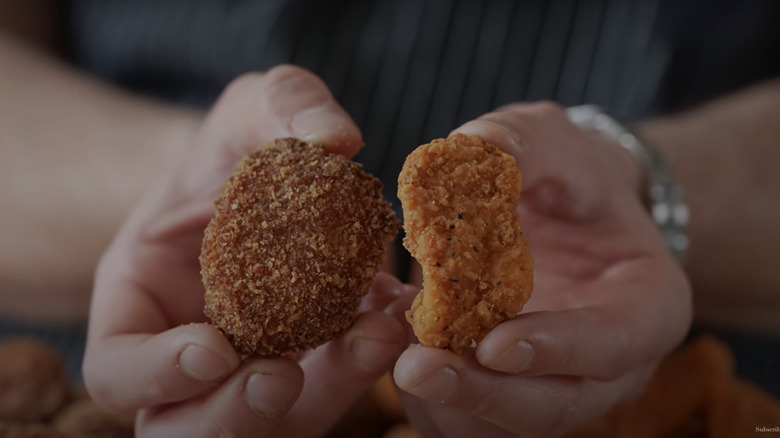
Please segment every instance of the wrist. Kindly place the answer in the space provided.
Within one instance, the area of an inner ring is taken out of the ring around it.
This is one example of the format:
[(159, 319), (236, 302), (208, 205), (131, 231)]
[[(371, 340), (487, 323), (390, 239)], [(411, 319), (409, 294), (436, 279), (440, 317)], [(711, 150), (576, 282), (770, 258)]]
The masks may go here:
[(684, 262), (689, 243), (686, 229), (689, 215), (688, 207), (684, 201), (682, 188), (671, 169), (658, 151), (650, 145), (640, 140), (635, 134), (592, 104), (567, 108), (567, 114), (573, 123), (586, 130), (596, 132), (616, 142), (631, 154), (636, 160), (643, 172), (640, 194), (643, 202), (647, 205), (649, 212), (661, 233), (668, 248), (678, 261)]

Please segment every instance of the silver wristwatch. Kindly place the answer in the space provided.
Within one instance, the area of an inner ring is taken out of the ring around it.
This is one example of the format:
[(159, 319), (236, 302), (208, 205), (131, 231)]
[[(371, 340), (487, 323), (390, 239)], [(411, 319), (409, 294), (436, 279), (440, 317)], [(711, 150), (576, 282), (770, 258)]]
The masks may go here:
[(644, 170), (647, 180), (647, 200), (652, 217), (660, 230), (669, 249), (679, 262), (684, 262), (689, 243), (686, 228), (689, 217), (689, 210), (683, 199), (683, 191), (667, 164), (658, 151), (643, 143), (628, 129), (594, 105), (583, 105), (567, 108), (567, 115), (573, 123), (584, 129), (597, 132), (617, 142), (634, 156)]

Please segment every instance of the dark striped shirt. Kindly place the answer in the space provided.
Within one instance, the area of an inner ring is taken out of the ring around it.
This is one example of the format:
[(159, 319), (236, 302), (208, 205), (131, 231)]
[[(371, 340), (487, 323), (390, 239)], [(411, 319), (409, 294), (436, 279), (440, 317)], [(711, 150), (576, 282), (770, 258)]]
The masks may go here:
[(459, 125), (498, 106), (514, 101), (552, 99), (566, 105), (588, 102), (599, 104), (623, 119), (645, 112), (663, 71), (665, 56), (663, 50), (651, 51), (651, 37), (659, 2), (655, 0), (520, 0), (381, 0), (273, 0), (263, 1), (189, 0), (85, 0), (73, 2), (71, 27), (76, 57), (81, 64), (103, 77), (126, 87), (186, 104), (208, 106), (230, 80), (247, 71), (264, 70), (281, 63), (294, 63), (318, 73), (363, 131), (367, 146), (357, 158), (370, 172), (380, 177), (386, 185), (385, 196), (397, 206), (395, 180), (406, 155), (417, 145), (445, 135)]

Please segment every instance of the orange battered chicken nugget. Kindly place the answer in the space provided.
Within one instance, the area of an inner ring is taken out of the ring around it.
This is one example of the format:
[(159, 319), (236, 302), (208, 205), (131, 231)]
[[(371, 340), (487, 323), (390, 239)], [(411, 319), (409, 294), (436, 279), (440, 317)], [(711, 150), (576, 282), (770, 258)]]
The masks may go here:
[(533, 262), (520, 226), (517, 204), (521, 188), (521, 175), (512, 157), (477, 137), (457, 134), (445, 139), (439, 139), (419, 147), (407, 157), (399, 177), (398, 195), (404, 212), (405, 246), (423, 267), (423, 287), (406, 316), (422, 345), (451, 349), (459, 353), (481, 339), (498, 324), (517, 315), (529, 298), (532, 290)]
[(228, 181), (215, 205), (215, 215), (206, 229), (200, 258), (202, 279), (206, 288), (205, 313), (228, 337), (240, 353), (275, 356), (316, 347), (348, 329), (354, 320), (358, 306), (382, 260), (385, 245), (394, 238), (400, 225), (389, 204), (381, 199), (381, 182), (363, 170), (362, 166), (342, 156), (327, 152), (322, 146), (309, 144), (295, 139), (280, 139), (245, 158)]

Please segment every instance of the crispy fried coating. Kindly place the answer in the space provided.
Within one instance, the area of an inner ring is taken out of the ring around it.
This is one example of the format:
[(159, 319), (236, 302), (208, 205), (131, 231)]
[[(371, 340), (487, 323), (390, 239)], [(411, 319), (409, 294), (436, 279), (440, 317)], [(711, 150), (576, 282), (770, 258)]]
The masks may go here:
[(739, 378), (734, 373), (734, 359), (728, 347), (716, 338), (709, 336), (701, 336), (662, 361), (641, 396), (618, 406), (595, 420), (567, 434), (566, 438), (635, 438), (682, 437), (738, 438), (755, 436), (757, 426), (778, 424), (780, 420), (780, 402), (756, 386)]
[(228, 181), (215, 205), (215, 215), (206, 229), (200, 258), (202, 279), (206, 288), (205, 315), (223, 330), (238, 351), (246, 355), (278, 356), (315, 347), (333, 338), (350, 327), (354, 320), (358, 306), (382, 260), (385, 244), (393, 240), (400, 225), (388, 202), (382, 201), (380, 181), (365, 172), (362, 166), (338, 155), (329, 153), (321, 146), (308, 144), (295, 139), (280, 139), (244, 158)]
[(8, 420), (0, 419), (0, 437), (7, 438), (68, 438), (59, 433), (53, 428), (41, 423), (32, 423), (15, 420)]
[(7, 419), (27, 421), (42, 421), (50, 419), (68, 400), (71, 393), (63, 362), (58, 353), (42, 343), (28, 339), (16, 339), (0, 343), (0, 419)]
[(387, 431), (383, 436), (383, 438), (422, 438), (422, 435), (409, 424), (407, 423), (399, 423)]
[(132, 438), (134, 434), (132, 423), (125, 423), (114, 417), (102, 409), (91, 399), (87, 398), (70, 403), (59, 413), (52, 423), (53, 427), (62, 434), (69, 438)]
[(498, 324), (517, 315), (530, 297), (533, 280), (533, 262), (520, 226), (517, 204), (521, 188), (521, 176), (513, 158), (477, 137), (457, 134), (446, 139), (438, 139), (419, 147), (407, 157), (398, 179), (398, 194), (404, 212), (405, 246), (423, 267), (423, 287), (406, 315), (422, 345), (451, 349), (459, 353), (481, 339)]

